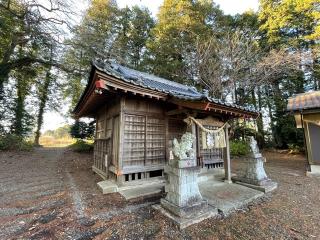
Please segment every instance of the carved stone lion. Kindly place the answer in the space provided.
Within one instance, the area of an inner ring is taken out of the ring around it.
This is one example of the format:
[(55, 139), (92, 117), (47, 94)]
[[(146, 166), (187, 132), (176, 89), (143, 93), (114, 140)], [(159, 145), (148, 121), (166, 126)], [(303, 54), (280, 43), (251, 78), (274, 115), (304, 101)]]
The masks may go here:
[(190, 159), (195, 157), (195, 152), (193, 148), (193, 142), (195, 138), (190, 132), (186, 133), (181, 137), (180, 144), (177, 139), (174, 139), (173, 142), (174, 147), (173, 148), (173, 153), (179, 160)]

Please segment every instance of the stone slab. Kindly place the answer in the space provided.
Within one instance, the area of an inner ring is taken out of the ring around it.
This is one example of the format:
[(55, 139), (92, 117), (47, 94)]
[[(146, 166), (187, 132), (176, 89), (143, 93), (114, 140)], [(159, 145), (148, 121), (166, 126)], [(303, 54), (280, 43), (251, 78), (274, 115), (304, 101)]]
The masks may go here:
[(320, 173), (316, 173), (308, 171), (306, 172), (306, 176), (311, 177), (320, 177)]
[(214, 217), (218, 215), (218, 213), (217, 209), (211, 206), (208, 207), (207, 211), (198, 213), (193, 215), (192, 218), (187, 218), (179, 217), (166, 210), (166, 209), (161, 206), (161, 204), (158, 204), (151, 206), (155, 209), (159, 211), (164, 215), (168, 217), (169, 219), (173, 220), (174, 223), (177, 224), (180, 230), (185, 228), (189, 226), (200, 222), (206, 219)]
[(276, 189), (278, 185), (276, 182), (270, 181), (267, 183), (263, 185), (257, 185), (249, 184), (244, 182), (238, 181), (234, 182), (237, 184), (238, 184), (254, 189), (255, 189), (262, 192), (267, 193), (272, 191)]
[(217, 168), (215, 169), (211, 169), (206, 171), (201, 169), (201, 171), (197, 178), (198, 183), (203, 182), (210, 180), (214, 180), (223, 179), (225, 176), (224, 169), (221, 169)]
[(320, 165), (316, 165), (312, 164), (310, 166), (310, 170), (312, 171), (307, 171), (306, 174), (306, 176), (310, 176), (310, 177), (314, 176), (319, 177), (320, 175)]
[(159, 184), (154, 184), (144, 185), (137, 187), (127, 189), (119, 191), (120, 194), (127, 200), (143, 197), (150, 195), (158, 194), (162, 192), (164, 187), (164, 184), (162, 183), (157, 183)]
[(116, 183), (112, 181), (108, 180), (104, 180), (106, 181), (101, 181), (97, 183), (98, 187), (102, 192), (104, 194), (106, 194), (116, 192), (118, 191), (118, 187)]
[(259, 186), (263, 186), (268, 184), (273, 181), (270, 180), (272, 179), (267, 178), (260, 180), (252, 179), (244, 177), (238, 176), (232, 176), (232, 178), (231, 178), (233, 182), (238, 182), (236, 183), (240, 182), (245, 183), (249, 185)]
[(160, 178), (155, 177), (154, 178), (150, 178), (142, 180), (129, 181), (124, 183), (123, 185), (119, 186), (118, 187), (118, 191), (121, 191), (131, 189), (133, 188), (146, 186), (157, 185), (161, 184), (164, 185), (166, 181), (165, 181), (163, 177), (158, 177)]
[(213, 180), (205, 182), (199, 183), (199, 187), (201, 194), (205, 200), (207, 200), (209, 205), (214, 206), (225, 216), (237, 210), (242, 208), (251, 202), (263, 196), (264, 194), (263, 192), (250, 188), (241, 185), (230, 183), (232, 184), (218, 181)]

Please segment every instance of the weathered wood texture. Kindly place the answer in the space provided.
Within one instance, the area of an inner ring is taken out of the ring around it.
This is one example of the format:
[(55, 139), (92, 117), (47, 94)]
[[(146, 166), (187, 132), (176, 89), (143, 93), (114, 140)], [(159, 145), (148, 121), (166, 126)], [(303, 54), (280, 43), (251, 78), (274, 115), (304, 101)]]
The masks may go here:
[(94, 163), (93, 165), (95, 169), (98, 169), (98, 174), (103, 175), (104, 179), (108, 177), (108, 172), (106, 168), (106, 161), (108, 161), (109, 160), (105, 158), (106, 154), (108, 156), (110, 156), (111, 148), (111, 143), (110, 139), (96, 139), (95, 143), (94, 144)]
[(122, 161), (123, 165), (123, 169), (135, 168), (140, 167), (142, 171), (150, 166), (159, 165), (164, 165), (165, 161), (165, 144), (166, 140), (165, 129), (165, 121), (163, 107), (158, 103), (151, 101), (132, 98), (126, 98), (124, 104), (124, 123), (123, 146)]
[(119, 123), (120, 105), (120, 101), (118, 98), (111, 102), (111, 103), (101, 108), (98, 112), (96, 118), (96, 135), (94, 147), (94, 162), (93, 169), (100, 175), (104, 174), (107, 178), (109, 172), (108, 168), (113, 165), (113, 166), (117, 166), (118, 162), (118, 153), (117, 149), (119, 149)]
[[(120, 96), (100, 109), (96, 117), (97, 122), (95, 147), (94, 152), (94, 170), (97, 169), (99, 174), (103, 173), (105, 177), (116, 179), (120, 185), (127, 181), (138, 180), (153, 177), (162, 176), (164, 166), (169, 157), (169, 153), (173, 148), (173, 138), (180, 139), (187, 130), (187, 125), (183, 120), (185, 114), (174, 116), (176, 117), (166, 115), (168, 108), (161, 102), (150, 99), (131, 96)], [(201, 131), (197, 130), (197, 136), (198, 140), (197, 145), (197, 155), (201, 166), (210, 168), (223, 166), (223, 151), (220, 149), (202, 149), (201, 142)], [(205, 126), (214, 130), (214, 127)]]

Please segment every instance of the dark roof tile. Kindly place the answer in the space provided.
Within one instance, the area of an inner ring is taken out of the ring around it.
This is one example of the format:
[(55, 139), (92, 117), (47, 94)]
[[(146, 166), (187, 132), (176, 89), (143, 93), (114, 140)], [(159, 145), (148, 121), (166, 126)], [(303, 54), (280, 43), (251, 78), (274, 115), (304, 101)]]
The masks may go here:
[(298, 111), (302, 110), (311, 109), (320, 108), (320, 91), (315, 91), (311, 92), (299, 94), (288, 99), (288, 103), (287, 108), (288, 111)]
[(189, 100), (199, 101), (201, 100), (219, 104), (222, 105), (229, 106), (243, 110), (258, 113), (254, 109), (246, 107), (239, 106), (235, 104), (224, 102), (221, 100), (208, 97), (206, 92), (202, 93), (197, 91), (195, 87), (185, 85), (172, 81), (150, 74), (143, 72), (138, 71), (121, 65), (114, 62), (106, 62), (96, 61), (92, 63), (96, 68), (108, 74), (124, 81), (129, 82), (135, 85), (165, 93), (172, 96), (180, 99)]

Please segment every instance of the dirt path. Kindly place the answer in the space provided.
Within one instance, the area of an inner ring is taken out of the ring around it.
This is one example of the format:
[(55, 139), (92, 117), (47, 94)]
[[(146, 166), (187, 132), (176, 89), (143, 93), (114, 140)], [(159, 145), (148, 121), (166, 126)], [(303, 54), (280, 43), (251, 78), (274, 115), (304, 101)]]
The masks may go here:
[[(255, 239), (320, 239), (320, 178), (309, 178), (304, 175), (304, 167), (305, 161), (303, 157), (270, 152), (264, 153), (268, 160), (266, 164), (266, 170), (270, 177), (279, 183), (279, 187), (274, 193), (259, 204), (252, 205), (224, 219), (210, 219), (180, 231), (165, 217), (150, 207), (159, 200), (161, 196), (155, 196), (148, 199), (140, 199), (132, 201), (127, 201), (118, 194), (101, 195), (95, 184), (101, 179), (91, 172), (92, 154), (78, 154), (63, 148), (44, 148), (28, 153), (5, 152), (0, 154), (0, 239), (75, 239), (79, 240), (94, 239)], [(233, 172), (241, 165), (241, 160), (232, 161)]]
[(14, 235), (18, 235), (28, 230), (33, 228), (36, 223), (41, 222), (48, 222), (57, 217), (59, 211), (65, 205), (67, 200), (65, 196), (65, 186), (63, 180), (63, 175), (58, 166), (57, 162), (63, 153), (63, 149), (38, 149), (32, 153), (13, 153), (1, 154), (0, 162), (2, 166), (0, 170), (0, 239), (4, 239)]
[[(32, 152), (22, 153), (8, 152), (0, 154), (0, 162), (2, 166), (0, 170), (0, 239), (90, 239), (106, 230), (106, 227), (98, 225), (97, 227), (92, 226), (100, 219), (105, 220), (109, 220), (121, 214), (133, 213), (141, 208), (152, 205), (153, 201), (149, 202), (134, 203), (126, 202), (117, 194), (106, 197), (101, 194), (96, 187), (96, 183), (100, 179), (91, 172), (91, 155), (73, 153), (64, 148), (39, 148)], [(105, 208), (105, 200), (112, 200), (116, 201)], [(104, 206), (103, 211), (100, 206)]]

